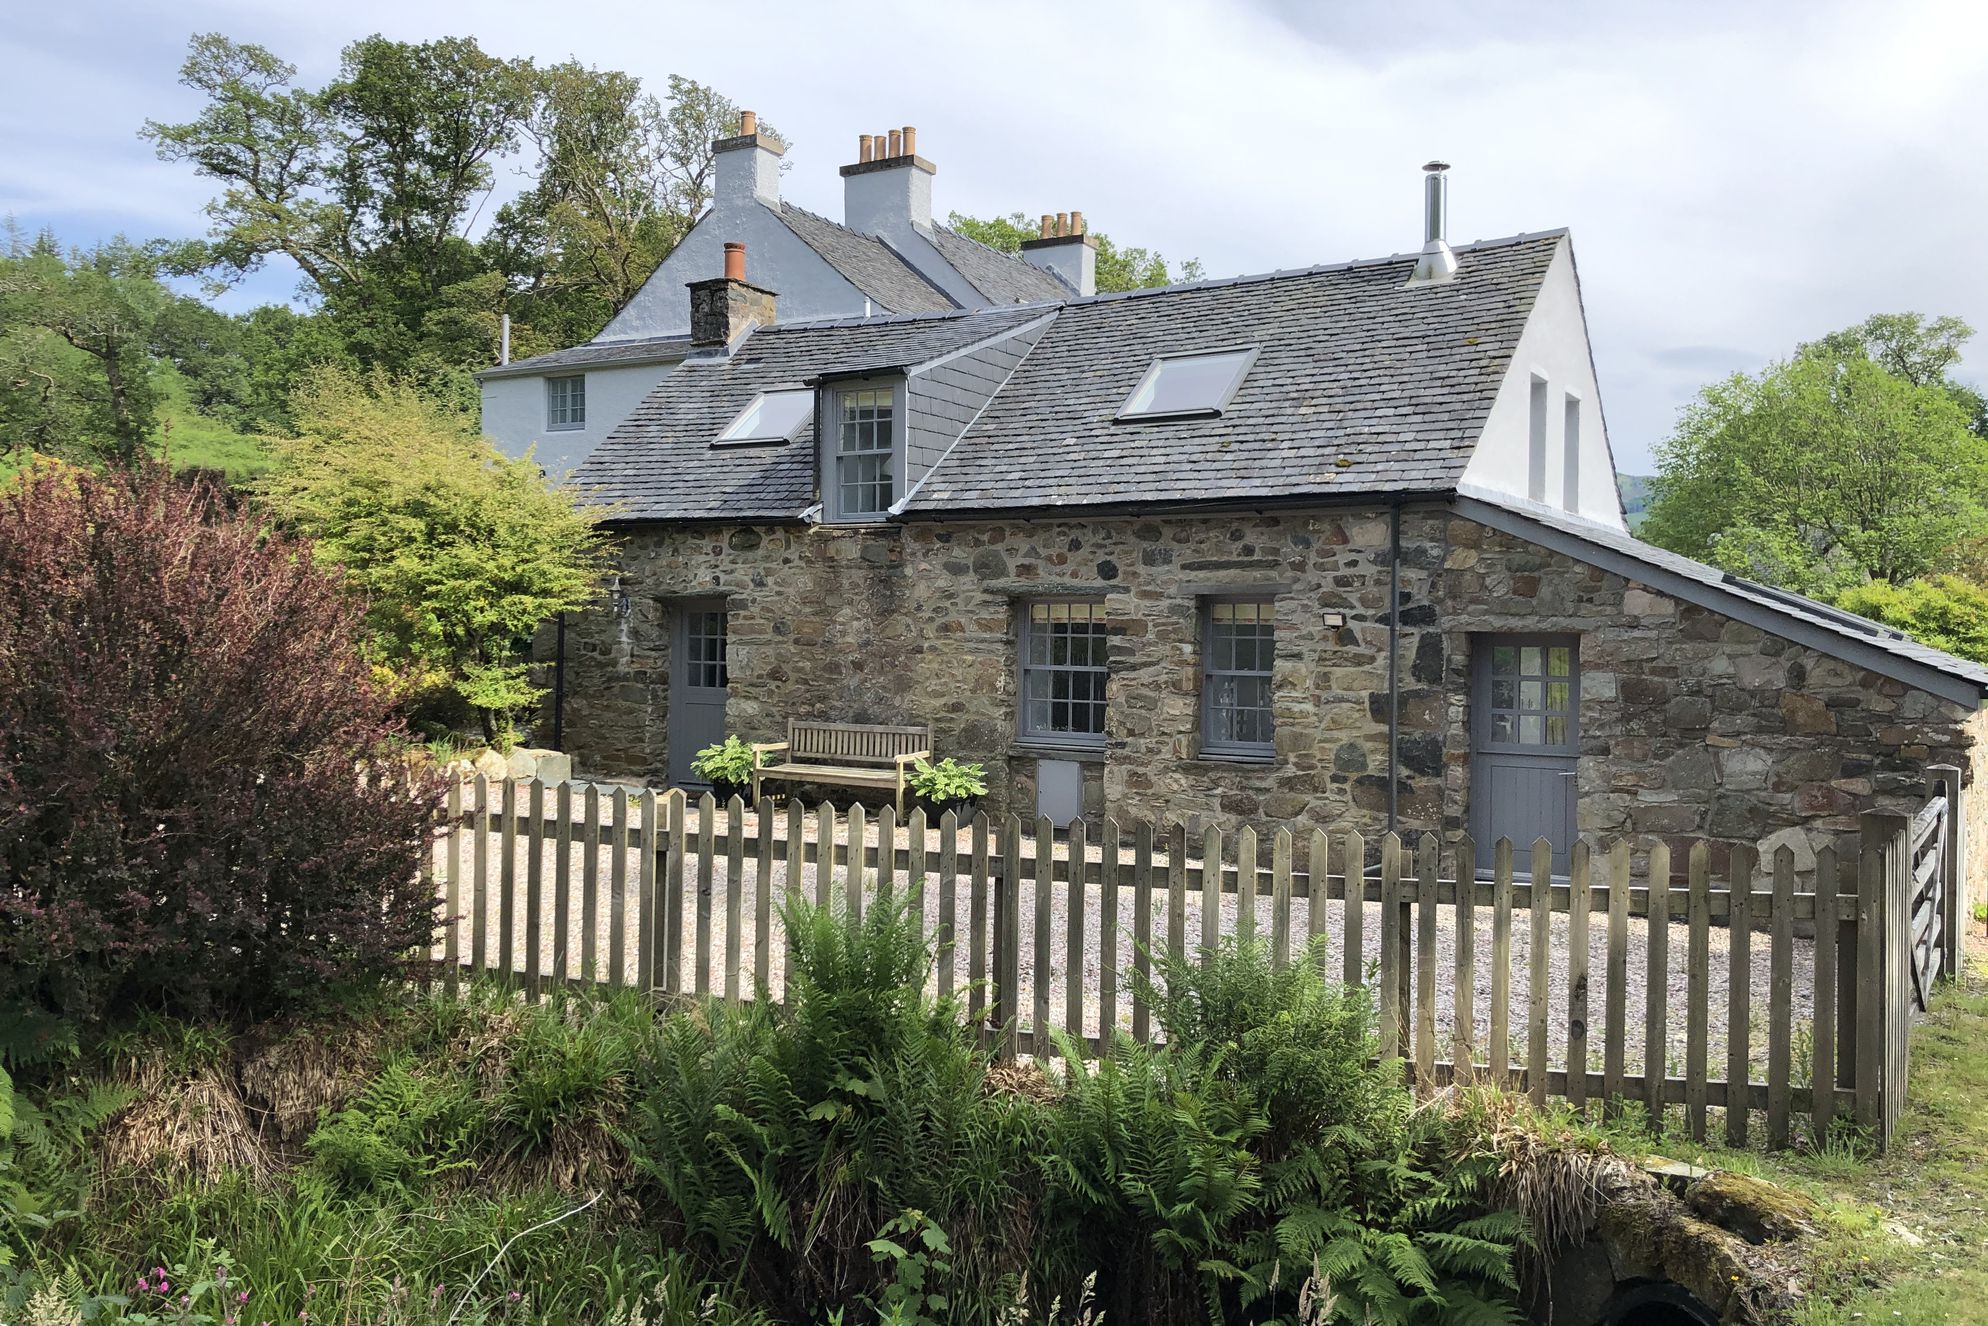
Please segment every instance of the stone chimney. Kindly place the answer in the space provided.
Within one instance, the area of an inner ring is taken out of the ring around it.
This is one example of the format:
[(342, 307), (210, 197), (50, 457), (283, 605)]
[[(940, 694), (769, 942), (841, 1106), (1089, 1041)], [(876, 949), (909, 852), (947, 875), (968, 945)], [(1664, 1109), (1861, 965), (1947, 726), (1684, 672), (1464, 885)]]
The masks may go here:
[(786, 144), (772, 133), (760, 131), (754, 111), (742, 111), (740, 117), (739, 132), (734, 136), (716, 139), (712, 144), (714, 167), (713, 205), (720, 212), (733, 212), (754, 203), (777, 207), (780, 199), (779, 175)]
[(1068, 213), (1042, 214), (1039, 237), (1022, 242), (1022, 256), (1029, 263), (1052, 273), (1079, 297), (1096, 294), (1096, 242), (1086, 231), (1082, 212), (1073, 211)]
[(916, 128), (908, 125), (882, 133), (859, 135), (858, 161), (839, 169), (845, 183), (844, 225), (859, 232), (903, 243), (908, 236), (932, 228), (931, 180), (937, 167), (916, 153)]
[(751, 327), (773, 325), (776, 314), (776, 294), (746, 282), (746, 245), (733, 240), (724, 245), (725, 265), (724, 276), (688, 283), (691, 306), (691, 345), (706, 347), (729, 345)]

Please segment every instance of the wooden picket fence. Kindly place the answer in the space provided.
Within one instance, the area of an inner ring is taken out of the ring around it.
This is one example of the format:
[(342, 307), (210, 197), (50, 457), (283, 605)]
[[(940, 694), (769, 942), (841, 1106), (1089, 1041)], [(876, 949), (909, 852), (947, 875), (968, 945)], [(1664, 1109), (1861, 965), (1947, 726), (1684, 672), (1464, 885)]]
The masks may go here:
[(783, 898), (836, 904), (853, 914), (895, 896), (916, 916), (934, 949), (933, 992), (960, 999), (965, 1014), (1003, 1055), (1096, 1051), (1111, 1028), (1145, 1040), (1160, 1035), (1146, 993), (1171, 957), (1192, 962), (1234, 932), (1255, 933), (1279, 965), (1314, 956), (1337, 981), (1374, 990), (1382, 1044), (1420, 1085), (1472, 1080), (1615, 1112), (1632, 1102), (1703, 1140), (1718, 1109), (1727, 1143), (1747, 1144), (1759, 1113), (1767, 1146), (1828, 1137), (1837, 1119), (1887, 1139), (1903, 1102), (1908, 1022), (1931, 982), (1955, 963), (1959, 772), (1936, 768), (1917, 816), (1865, 815), (1859, 847), (1844, 857), (1824, 846), (1802, 888), (1789, 847), (1765, 863), (1738, 847), (1715, 875), (1709, 843), (1575, 842), (1565, 876), (1553, 877), (1551, 845), (1495, 843), (1484, 861), (1469, 838), (1402, 838), (1290, 825), (1273, 830), (1070, 824), (913, 811), (900, 826), (892, 809), (714, 799), (582, 784), (476, 780), (454, 788), (436, 865), (445, 918), (435, 952), (451, 982), (464, 969), (502, 973), (532, 992), (576, 982), (734, 1000), (785, 996)]

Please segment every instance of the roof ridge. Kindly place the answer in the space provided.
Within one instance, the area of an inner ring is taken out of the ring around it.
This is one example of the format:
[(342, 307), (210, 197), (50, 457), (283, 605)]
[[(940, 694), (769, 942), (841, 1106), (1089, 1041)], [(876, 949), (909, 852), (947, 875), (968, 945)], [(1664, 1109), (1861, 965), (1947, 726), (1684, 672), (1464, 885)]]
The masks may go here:
[[(1221, 288), (1314, 276), (1412, 262), (1420, 255), (1416, 251), (1373, 258), (1348, 260), (1187, 282), (1179, 282), (1124, 291), (1102, 292), (1089, 296), (1073, 296), (1064, 303), (1085, 304), (1144, 297), (1173, 292)], [(1522, 232), (1509, 236), (1477, 240), (1453, 246), (1453, 251), (1460, 254), (1514, 246), (1549, 238), (1557, 239), (1571, 234), (1569, 228), (1564, 226), (1533, 232)]]
[(776, 334), (780, 332), (856, 326), (867, 327), (926, 321), (1002, 316), (1060, 307), (1062, 301), (1038, 301), (1033, 303), (997, 305), (978, 308), (962, 308), (904, 313), (884, 313), (867, 316), (855, 315), (828, 316), (774, 323), (762, 328), (760, 334)]

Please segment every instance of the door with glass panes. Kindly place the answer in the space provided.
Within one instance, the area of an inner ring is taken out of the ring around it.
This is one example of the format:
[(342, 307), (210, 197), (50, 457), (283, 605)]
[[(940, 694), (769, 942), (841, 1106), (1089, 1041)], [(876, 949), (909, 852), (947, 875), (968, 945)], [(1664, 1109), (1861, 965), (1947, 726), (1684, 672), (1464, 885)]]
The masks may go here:
[(728, 685), (726, 614), (724, 601), (693, 601), (679, 605), (672, 635), (671, 676), (667, 722), (669, 781), (672, 786), (704, 786), (706, 782), (695, 774), (690, 764), (699, 750), (725, 740)]
[(1497, 839), (1510, 838), (1520, 870), (1528, 869), (1532, 842), (1544, 836), (1552, 845), (1554, 872), (1565, 872), (1576, 823), (1579, 691), (1578, 637), (1559, 635), (1482, 635), (1473, 641), (1473, 772), (1471, 788), (1471, 821), (1480, 863), (1490, 863)]

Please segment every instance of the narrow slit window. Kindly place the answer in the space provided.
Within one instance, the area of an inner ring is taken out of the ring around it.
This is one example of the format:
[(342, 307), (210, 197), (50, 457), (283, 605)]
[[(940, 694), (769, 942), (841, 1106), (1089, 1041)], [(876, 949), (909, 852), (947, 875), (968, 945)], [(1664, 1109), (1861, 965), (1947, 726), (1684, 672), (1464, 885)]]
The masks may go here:
[(1237, 390), (1256, 355), (1254, 347), (1194, 354), (1167, 356), (1156, 359), (1120, 409), (1118, 419), (1162, 418), (1221, 414)]
[(1548, 413), (1548, 381), (1543, 377), (1534, 374), (1530, 381), (1529, 412), (1528, 484), (1527, 495), (1530, 500), (1544, 504), (1546, 500), (1546, 488)]
[(754, 398), (714, 441), (719, 444), (758, 442), (785, 442), (791, 440), (813, 415), (814, 394), (810, 389), (762, 392)]
[(1567, 393), (1564, 398), (1563, 419), (1563, 507), (1569, 511), (1579, 511), (1580, 505), (1581, 399), (1572, 393)]

